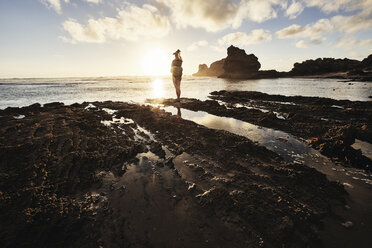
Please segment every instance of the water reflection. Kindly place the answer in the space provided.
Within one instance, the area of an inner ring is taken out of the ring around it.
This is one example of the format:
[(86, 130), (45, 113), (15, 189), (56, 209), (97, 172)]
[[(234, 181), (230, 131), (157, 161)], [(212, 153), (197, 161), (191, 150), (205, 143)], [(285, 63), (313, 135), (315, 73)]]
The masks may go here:
[[(259, 143), (269, 149), (274, 151), (289, 161), (302, 161), (302, 154), (311, 154), (315, 151), (310, 148), (304, 143), (298, 140), (290, 134), (277, 130), (262, 127), (232, 118), (216, 116), (202, 111), (195, 112), (186, 109), (182, 109), (182, 118), (185, 119), (190, 120), (200, 125), (213, 129), (224, 130), (239, 135), (244, 136), (251, 140)], [(167, 111), (178, 115), (178, 108), (170, 107), (162, 107)]]
[(153, 97), (158, 98), (163, 98), (165, 95), (164, 87), (164, 83), (163, 80), (158, 78), (152, 81), (152, 93)]

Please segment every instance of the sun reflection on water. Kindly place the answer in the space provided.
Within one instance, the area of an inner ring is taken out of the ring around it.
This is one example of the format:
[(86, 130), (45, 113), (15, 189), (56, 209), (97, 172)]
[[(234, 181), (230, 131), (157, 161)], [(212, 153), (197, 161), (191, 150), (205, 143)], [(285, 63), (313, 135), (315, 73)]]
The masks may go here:
[(157, 98), (161, 98), (165, 96), (164, 85), (164, 83), (162, 79), (156, 79), (152, 81), (152, 93), (153, 97)]

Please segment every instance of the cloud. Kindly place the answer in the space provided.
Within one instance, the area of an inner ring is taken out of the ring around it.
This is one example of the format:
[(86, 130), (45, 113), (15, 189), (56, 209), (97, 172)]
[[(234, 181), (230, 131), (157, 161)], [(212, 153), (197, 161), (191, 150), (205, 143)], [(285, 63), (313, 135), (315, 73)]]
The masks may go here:
[(372, 18), (368, 15), (363, 14), (365, 13), (360, 13), (360, 14), (353, 16), (340, 16), (340, 15), (332, 17), (331, 20), (332, 24), (334, 25), (336, 30), (342, 31), (348, 33), (355, 33), (359, 31), (365, 30), (372, 29)]
[(307, 48), (309, 46), (307, 42), (303, 40), (301, 40), (296, 43), (296, 47), (301, 48)]
[(286, 12), (286, 16), (290, 17), (288, 18), (290, 19), (294, 19), (303, 12), (304, 8), (302, 4), (293, 0), (291, 5), (287, 8)]
[(294, 24), (288, 27), (278, 31), (275, 33), (278, 38), (282, 39), (296, 37), (305, 37), (318, 36), (333, 31), (334, 27), (330, 20), (326, 19), (321, 19), (316, 22), (317, 23), (311, 24), (309, 24), (305, 26), (301, 26), (296, 24)]
[[(58, 13), (58, 14), (62, 14), (62, 2), (66, 3), (66, 4), (70, 3), (70, 0), (40, 0), (41, 3), (45, 5), (48, 9), (52, 9)], [(104, 1), (102, 0), (83, 0), (83, 1), (91, 3), (99, 4), (100, 3)]]
[(317, 7), (321, 9), (324, 13), (329, 14), (333, 12), (337, 12), (341, 10), (348, 12), (357, 10), (361, 10), (370, 12), (372, 8), (372, 1), (370, 0), (302, 0), (306, 5), (308, 7)]
[(316, 22), (317, 23), (311, 24), (309, 24), (305, 26), (302, 26), (295, 24), (280, 30), (275, 33), (277, 37), (281, 39), (297, 37), (316, 37), (326, 33), (333, 32), (335, 31), (335, 25), (333, 20), (325, 19), (321, 19)]
[(356, 48), (369, 48), (371, 51), (372, 45), (372, 39), (362, 40), (357, 40), (353, 38), (342, 38), (336, 45), (335, 47), (338, 48), (342, 48), (346, 50), (352, 50)]
[(203, 47), (208, 45), (208, 42), (205, 40), (200, 40), (202, 41), (198, 41), (191, 44), (187, 49), (189, 51), (193, 51), (200, 47)]
[(228, 45), (245, 46), (255, 44), (272, 39), (272, 35), (271, 35), (270, 31), (261, 29), (255, 29), (248, 33), (244, 33), (240, 32), (232, 33), (226, 35), (220, 39), (218, 41), (219, 45)]
[(180, 28), (192, 27), (197, 28), (202, 28), (208, 31), (213, 32), (219, 31), (231, 27), (235, 29), (240, 27), (244, 19), (256, 22), (262, 22), (276, 17), (277, 14), (274, 8), (275, 5), (281, 6), (284, 2), (281, 0), (242, 0), (238, 2), (229, 0), (160, 0), (154, 0), (159, 4), (169, 10), (172, 21)]
[(311, 45), (317, 45), (322, 44), (325, 40), (325, 38), (311, 38), (310, 41), (301, 40), (296, 43), (296, 47), (301, 48), (306, 48), (310, 46)]
[(149, 37), (157, 38), (166, 36), (170, 30), (170, 24), (167, 17), (159, 14), (157, 9), (154, 6), (145, 4), (141, 7), (134, 5), (129, 5), (124, 9), (119, 11), (116, 18), (107, 17), (96, 19), (89, 19), (87, 24), (85, 25), (79, 23), (75, 20), (71, 19), (63, 23), (63, 27), (70, 35), (74, 42), (81, 42), (102, 43), (109, 39), (116, 40), (121, 39), (135, 41), (141, 38), (151, 38)]
[(277, 11), (275, 10), (275, 6), (280, 6), (284, 9), (287, 5), (286, 1), (276, 0), (243, 0), (240, 5), (238, 14), (234, 24), (240, 26), (242, 20), (247, 19), (256, 22), (260, 23), (270, 19), (277, 18)]
[[(69, 33), (72, 38), (71, 43), (82, 42), (88, 42), (101, 43), (106, 41), (105, 32), (106, 28), (105, 27), (104, 21), (91, 19), (89, 20), (87, 25), (85, 26), (72, 19), (68, 20), (63, 23), (63, 28)], [(68, 41), (66, 37), (62, 38), (64, 41)]]
[(305, 29), (304, 27), (296, 24), (293, 24), (285, 28), (280, 30), (275, 33), (277, 37), (282, 39), (296, 36), (300, 35)]
[[(47, 8), (52, 9), (58, 13), (59, 14), (63, 13), (62, 12), (61, 1), (59, 0), (40, 0)], [(65, 0), (66, 4), (68, 1), (69, 0)]]
[(231, 25), (238, 9), (238, 5), (233, 3), (228, 0), (205, 0), (201, 1), (197, 0), (156, 0), (165, 6), (170, 10), (171, 14), (172, 20), (177, 26), (181, 28), (185, 28), (189, 26), (197, 28), (203, 28), (209, 31), (216, 31), (224, 29)]
[(103, 0), (83, 0), (90, 3), (94, 3), (97, 4), (103, 2)]
[(335, 32), (348, 33), (355, 33), (360, 31), (372, 29), (372, 20), (371, 16), (364, 11), (363, 11), (351, 16), (344, 16), (340, 15), (334, 16), (329, 19), (321, 19), (313, 24), (309, 24), (305, 26), (301, 26), (296, 24), (289, 26), (276, 32), (276, 36), (281, 39), (297, 37), (312, 37), (319, 36), (323, 34)]
[(324, 38), (311, 38), (310, 43), (311, 41), (311, 44), (315, 45), (319, 45), (323, 43), (326, 39)]

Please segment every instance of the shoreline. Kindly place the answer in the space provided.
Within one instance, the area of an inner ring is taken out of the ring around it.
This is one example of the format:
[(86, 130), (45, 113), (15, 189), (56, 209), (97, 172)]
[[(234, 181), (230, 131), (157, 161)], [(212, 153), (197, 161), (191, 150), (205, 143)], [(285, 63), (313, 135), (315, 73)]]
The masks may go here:
[(281, 76), (276, 76), (278, 75), (270, 76), (255, 76), (255, 75), (251, 77), (242, 77), (232, 78), (215, 76), (199, 75), (196, 73), (193, 74), (193, 77), (204, 77), (219, 78), (235, 80), (249, 80), (270, 79), (288, 78), (292, 78), (319, 79), (333, 79), (346, 80), (342, 82), (361, 82), (368, 83), (372, 82), (372, 76), (368, 76), (354, 75), (351, 76), (347, 75), (347, 72), (328, 73), (326, 74), (304, 75), (288, 75), (287, 76), (288, 72), (278, 72), (278, 74), (282, 73), (285, 75)]
[[(0, 217), (3, 224), (2, 235), (3, 248), (16, 241), (19, 246), (27, 244), (52, 244), (57, 247), (69, 246), (76, 247), (80, 244), (111, 246), (134, 246), (174, 247), (182, 243), (182, 247), (193, 247), (202, 245), (206, 247), (254, 247), (269, 246), (280, 243), (287, 246), (320, 245), (325, 242), (320, 238), (322, 221), (325, 217), (332, 217), (333, 209), (344, 208), (347, 196), (343, 186), (335, 182), (329, 182), (324, 175), (306, 165), (288, 162), (274, 152), (243, 137), (221, 130), (207, 128), (155, 107), (109, 101), (67, 105), (56, 103), (0, 110), (1, 174)], [(56, 228), (69, 235), (79, 229), (80, 235), (67, 239), (63, 236), (57, 237), (55, 232)], [(193, 100), (182, 99), (182, 108), (186, 108)], [(210, 106), (221, 105), (209, 101)], [(30, 239), (36, 234), (38, 239)]]

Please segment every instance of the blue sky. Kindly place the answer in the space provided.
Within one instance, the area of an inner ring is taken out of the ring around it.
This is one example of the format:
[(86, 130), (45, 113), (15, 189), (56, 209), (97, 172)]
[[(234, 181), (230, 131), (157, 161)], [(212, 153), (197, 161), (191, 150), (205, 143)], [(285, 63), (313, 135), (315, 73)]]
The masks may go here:
[(258, 57), (263, 69), (290, 70), (295, 62), (322, 57), (327, 57), (363, 59), (372, 53), (372, 0), (175, 0), (141, 0), (137, 1), (113, 0), (0, 0), (0, 77), (53, 77), (76, 76), (114, 76), (156, 74), (168, 74), (173, 51), (180, 48), (184, 61), (184, 69), (187, 75), (196, 72), (200, 63), (209, 64), (226, 56), (226, 48), (232, 44), (244, 49), (248, 53), (253, 53)]

